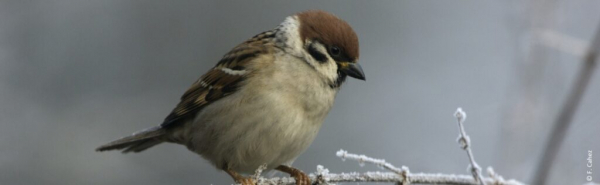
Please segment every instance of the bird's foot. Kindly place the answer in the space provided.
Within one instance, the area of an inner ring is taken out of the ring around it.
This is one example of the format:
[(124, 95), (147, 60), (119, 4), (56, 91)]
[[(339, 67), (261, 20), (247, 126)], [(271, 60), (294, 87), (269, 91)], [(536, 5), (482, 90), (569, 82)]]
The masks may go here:
[(257, 184), (256, 180), (250, 177), (246, 178), (236, 179), (236, 183), (240, 183), (242, 185), (255, 185)]
[(276, 168), (276, 169), (283, 172), (290, 174), (291, 177), (295, 177), (294, 178), (296, 182), (296, 185), (311, 185), (311, 181), (308, 175), (304, 173), (301, 170), (288, 166), (281, 165)]
[(256, 185), (257, 183), (255, 179), (251, 177), (245, 177), (232, 170), (223, 170), (225, 171), (234, 179), (236, 183), (243, 185)]

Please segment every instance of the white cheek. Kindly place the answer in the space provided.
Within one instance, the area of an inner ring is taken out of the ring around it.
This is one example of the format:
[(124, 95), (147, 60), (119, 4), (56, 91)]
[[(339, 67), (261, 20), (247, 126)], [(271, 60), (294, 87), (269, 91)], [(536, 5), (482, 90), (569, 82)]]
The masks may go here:
[(278, 39), (283, 41), (280, 46), (282, 48), (288, 53), (298, 57), (302, 57), (302, 41), (300, 38), (299, 28), (300, 24), (297, 19), (297, 16), (290, 16), (285, 19), (278, 27), (279, 31), (276, 36)]
[(336, 65), (334, 60), (328, 57), (328, 60), (326, 64), (319, 64), (321, 65), (319, 71), (325, 76), (332, 82), (336, 80), (338, 76), (337, 71), (337, 65)]
[(338, 68), (336, 63), (335, 60), (330, 57), (328, 53), (326, 48), (322, 45), (319, 44), (315, 46), (317, 50), (322, 53), (327, 57), (327, 61), (325, 63), (321, 63), (317, 61), (315, 61), (309, 54), (307, 58), (310, 58), (310, 61), (319, 73), (323, 75), (329, 82), (333, 82), (338, 78), (337, 69)]

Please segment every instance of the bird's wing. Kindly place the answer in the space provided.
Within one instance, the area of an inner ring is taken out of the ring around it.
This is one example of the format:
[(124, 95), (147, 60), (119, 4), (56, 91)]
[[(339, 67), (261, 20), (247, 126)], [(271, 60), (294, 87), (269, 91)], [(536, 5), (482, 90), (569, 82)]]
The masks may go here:
[(274, 32), (264, 32), (239, 45), (226, 54), (215, 67), (202, 76), (183, 94), (179, 103), (165, 119), (161, 126), (164, 128), (180, 125), (181, 121), (194, 115), (204, 107), (211, 103), (229, 95), (237, 91), (239, 87), (252, 71), (248, 66), (257, 58), (263, 55), (271, 53), (274, 48), (274, 43), (268, 40), (274, 38)]

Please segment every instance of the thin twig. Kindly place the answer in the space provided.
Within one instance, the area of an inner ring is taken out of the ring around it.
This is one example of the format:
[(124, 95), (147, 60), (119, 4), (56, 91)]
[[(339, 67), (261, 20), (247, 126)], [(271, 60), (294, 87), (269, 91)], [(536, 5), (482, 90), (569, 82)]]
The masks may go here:
[(466, 135), (466, 133), (464, 129), (463, 123), (467, 116), (465, 112), (460, 107), (455, 111), (455, 116), (457, 119), (460, 134), (458, 139), (456, 140), (461, 144), (461, 148), (466, 151), (470, 162), (470, 166), (471, 172), (473, 175), (473, 177), (479, 181), (481, 185), (485, 185), (485, 182), (481, 179), (483, 179), (481, 175), (481, 169), (476, 162), (474, 158), (474, 156), (470, 147), (470, 139), (468, 135)]
[(600, 27), (595, 31), (597, 31), (593, 41), (589, 47), (584, 59), (584, 63), (581, 67), (572, 90), (570, 91), (566, 100), (562, 107), (560, 114), (556, 119), (548, 140), (542, 154), (543, 156), (538, 163), (537, 172), (536, 172), (534, 184), (546, 184), (546, 181), (555, 159), (565, 137), (574, 115), (588, 86), (596, 65), (597, 56), (600, 52)]
[(382, 159), (377, 159), (371, 158), (365, 155), (360, 155), (349, 153), (347, 151), (340, 149), (336, 154), (336, 156), (342, 158), (342, 160), (349, 159), (358, 161), (360, 165), (364, 165), (365, 161), (366, 162), (377, 165), (379, 167), (384, 168), (392, 172), (399, 174), (403, 173), (402, 169), (398, 168)]
[(377, 159), (369, 157), (365, 155), (360, 155), (349, 153), (346, 151), (341, 149), (335, 154), (339, 157), (343, 159), (341, 160), (350, 159), (355, 160), (359, 162), (359, 165), (363, 166), (365, 162), (377, 165), (378, 167), (386, 169), (399, 175), (403, 178), (402, 179), (401, 183), (404, 184), (409, 184), (410, 182), (410, 178), (409, 180), (408, 174), (410, 174), (408, 167), (404, 166), (400, 168), (395, 167), (395, 166), (390, 163), (388, 163), (383, 159)]

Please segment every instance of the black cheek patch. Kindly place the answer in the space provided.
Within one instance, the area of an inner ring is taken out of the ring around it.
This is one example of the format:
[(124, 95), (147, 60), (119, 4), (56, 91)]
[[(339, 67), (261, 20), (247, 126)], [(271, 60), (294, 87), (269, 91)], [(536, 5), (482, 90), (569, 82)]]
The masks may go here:
[(234, 67), (230, 69), (236, 71), (237, 71), (246, 69), (245, 68), (245, 67), (237, 65), (238, 66), (234, 66)]
[(326, 55), (320, 52), (311, 44), (308, 48), (308, 51), (311, 56), (316, 60), (321, 63), (323, 63), (327, 61), (327, 59)]

